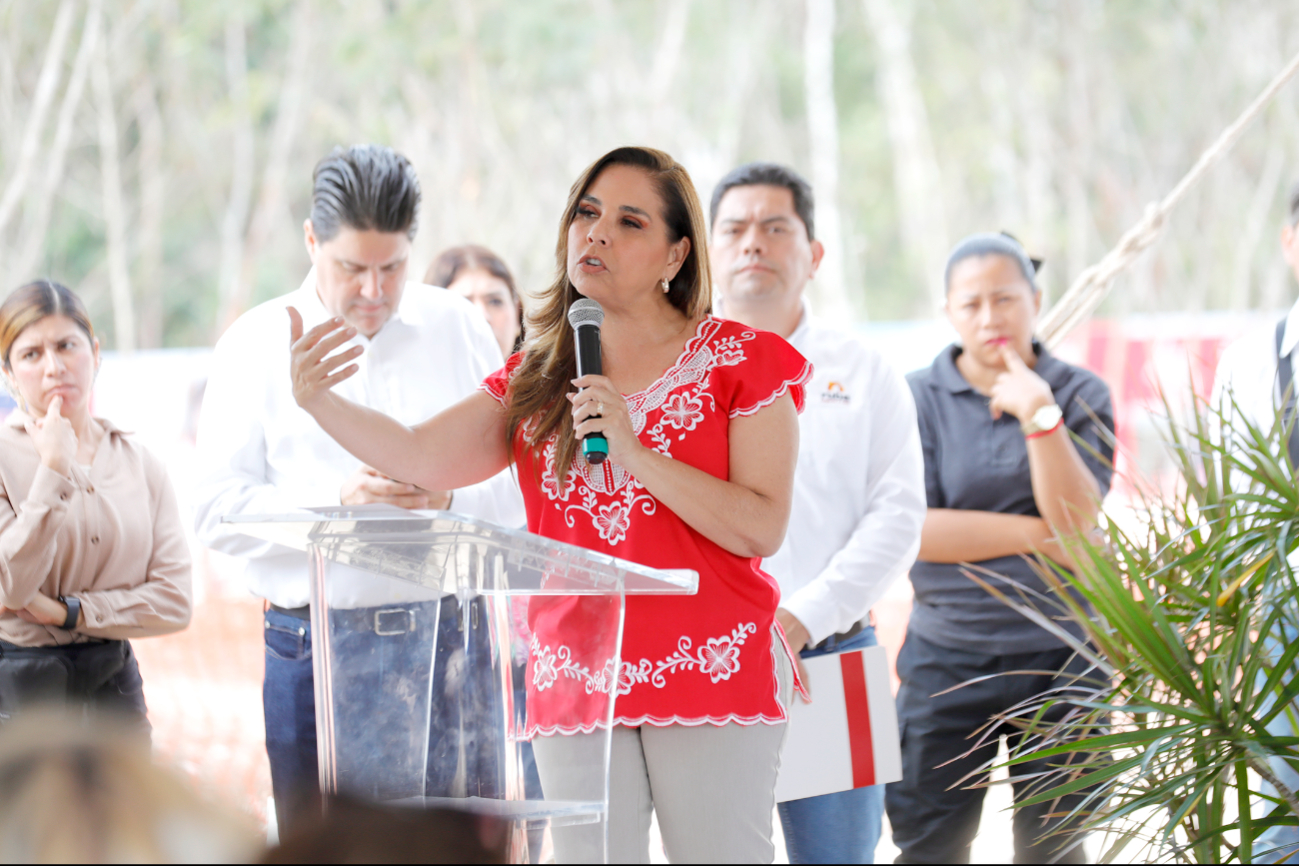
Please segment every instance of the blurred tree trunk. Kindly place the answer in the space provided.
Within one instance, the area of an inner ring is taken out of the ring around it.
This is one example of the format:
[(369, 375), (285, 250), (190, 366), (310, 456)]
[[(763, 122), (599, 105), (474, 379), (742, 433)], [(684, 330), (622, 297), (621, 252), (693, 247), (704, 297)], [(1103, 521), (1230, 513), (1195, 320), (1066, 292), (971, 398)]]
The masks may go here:
[(220, 314), (214, 323), (217, 337), (230, 322), (229, 314), (236, 308), (240, 294), (240, 280), (243, 263), (243, 239), (252, 196), (254, 149), (254, 134), (247, 77), (245, 23), (237, 3), (228, 7), (225, 27), (225, 68), (233, 126), (230, 189), (220, 229), (221, 244), (218, 274), (218, 293)]
[(834, 321), (850, 321), (855, 318), (845, 282), (844, 257), (845, 253), (838, 202), (839, 188), (839, 131), (834, 89), (834, 56), (835, 0), (806, 0), (806, 16), (804, 36), (804, 81), (813, 185), (816, 203), (814, 232), (825, 248), (825, 254), (813, 285), (818, 314)]
[(1034, 254), (1045, 258), (1049, 265), (1036, 282), (1049, 298), (1058, 291), (1062, 293), (1069, 279), (1057, 238), (1058, 198), (1053, 186), (1058, 134), (1052, 123), (1051, 101), (1041, 80), (1036, 80), (1033, 71), (1049, 64), (1047, 57), (1039, 46), (1047, 42), (1048, 22), (1046, 12), (1039, 8), (1026, 9), (1023, 29), (1000, 41), (1000, 51), (1008, 70), (1009, 94), (1014, 110), (1014, 123), (1022, 132), (1023, 150), (1022, 183), (1024, 212), (1023, 241), (1029, 244)]
[(0, 26), (0, 158), (7, 157), (11, 152), (16, 154), (19, 149), (19, 139), (16, 135), (18, 106), (21, 95), (18, 88), (16, 58), (19, 53), (20, 35), (17, 28)]
[[(730, 28), (723, 56), (727, 73), (718, 84), (719, 99), (715, 108), (716, 132), (710, 140), (713, 150), (713, 162), (708, 180), (713, 183), (736, 166), (747, 113), (751, 110), (750, 106), (758, 64), (763, 62), (758, 46), (767, 45), (772, 27), (773, 5), (769, 2), (755, 2), (749, 7), (745, 7), (743, 14), (745, 26)], [(700, 188), (706, 206), (712, 189)]]
[(482, 68), (478, 49), (479, 37), (476, 4), (470, 0), (459, 0), (455, 5), (461, 69), (457, 83), (457, 102), (458, 122), (453, 125), (459, 158), (458, 175), (454, 182), (458, 193), (459, 237), (464, 240), (478, 237), (483, 224), (480, 208), (483, 188), (482, 167), (484, 163), (482, 135), (482, 119), (485, 112), (481, 89)]
[(1284, 162), (1281, 148), (1271, 129), (1272, 124), (1267, 124), (1266, 133), (1270, 140), (1264, 163), (1242, 223), (1235, 247), (1233, 259), (1233, 276), (1230, 287), (1231, 292), (1230, 309), (1249, 310), (1254, 284), (1254, 264), (1259, 246), (1263, 239), (1265, 228), (1269, 225), (1272, 209), (1281, 181), (1281, 173)]
[(286, 203), (284, 191), (288, 167), (297, 133), (301, 123), (302, 109), (308, 97), (313, 12), (311, 0), (299, 0), (295, 7), (291, 26), (287, 65), (280, 91), (276, 115), (258, 200), (244, 240), (238, 281), (221, 316), (223, 330), (248, 308), (256, 280), (258, 259), (264, 244), (284, 214)]
[(33, 171), (47, 115), (53, 103), (61, 75), (64, 54), (74, 21), (73, 0), (61, 0), (46, 50), (19, 152), (17, 161), (0, 198), (0, 238), (4, 232), (22, 200), (28, 182)]
[[(1024, 170), (1016, 150), (1017, 128), (1010, 83), (1007, 79), (1007, 69), (1000, 63), (990, 63), (980, 72), (981, 91), (988, 106), (988, 114), (994, 134), (988, 152), (988, 166), (993, 180), (992, 199), (997, 225), (1017, 233), (1026, 244), (1030, 242), (1024, 235), (1024, 214), (1023, 199)], [(995, 49), (987, 56), (1004, 58), (1006, 40), (1003, 33), (994, 30), (986, 44)]]
[(97, 105), (103, 212), (106, 234), (108, 277), (113, 312), (116, 348), (119, 352), (131, 353), (137, 348), (135, 312), (129, 275), (126, 233), (126, 216), (122, 184), (118, 128), (112, 90), (111, 69), (108, 62), (108, 44), (105, 38), (95, 54), (95, 66), (92, 83)]
[(943, 299), (942, 268), (949, 249), (941, 176), (930, 133), (926, 108), (911, 55), (911, 10), (898, 8), (905, 0), (863, 0), (867, 18), (879, 49), (879, 75), (877, 83), (887, 122), (891, 144), (902, 241), (916, 275), (940, 305)]
[[(1278, 248), (1270, 247), (1268, 261), (1261, 282), (1257, 308), (1266, 311), (1278, 310), (1293, 302), (1293, 277)], [(1277, 120), (1282, 142), (1286, 149), (1292, 149), (1299, 141), (1299, 112), (1296, 108), (1296, 100), (1281, 98), (1276, 103), (1273, 117)], [(1290, 219), (1290, 202), (1288, 196), (1289, 184), (1294, 182), (1295, 163), (1292, 159), (1283, 159), (1283, 171), (1291, 174), (1281, 181), (1284, 185), (1282, 212), (1286, 220)], [(1274, 225), (1270, 231), (1265, 231), (1264, 237), (1269, 239), (1272, 244), (1277, 242), (1279, 227)], [(1282, 22), (1278, 20), (1278, 27), (1282, 27)]]
[(25, 216), (22, 237), (16, 252), (6, 284), (34, 277), (44, 255), (46, 237), (54, 203), (64, 176), (66, 160), (91, 63), (97, 52), (100, 33), (102, 0), (90, 0), (72, 72), (59, 109), (54, 138), (45, 159), (45, 172), (42, 185)]
[(649, 79), (651, 115), (655, 129), (664, 127), (675, 120), (671, 98), (673, 92), (672, 87), (679, 66), (685, 39), (690, 9), (690, 0), (671, 0), (668, 9), (665, 24), (656, 49)]
[(1082, 19), (1084, 12), (1077, 3), (1068, 3), (1064, 11), (1063, 28), (1068, 35), (1063, 38), (1063, 57), (1065, 68), (1066, 127), (1068, 131), (1065, 168), (1062, 174), (1066, 221), (1066, 267), (1071, 279), (1089, 265), (1089, 241), (1096, 227), (1088, 195), (1086, 181), (1094, 176), (1094, 153), (1093, 121), (1090, 103), (1088, 65), (1091, 56), (1088, 43), (1091, 30)]
[(164, 129), (153, 83), (147, 68), (136, 95), (136, 114), (139, 139), (137, 162), (137, 182), (139, 186), (140, 206), (138, 225), (137, 293), (140, 299), (140, 345), (144, 348), (162, 348), (165, 311), (165, 288), (162, 278), (163, 252), (163, 221), (165, 202), (167, 169), (164, 157)]

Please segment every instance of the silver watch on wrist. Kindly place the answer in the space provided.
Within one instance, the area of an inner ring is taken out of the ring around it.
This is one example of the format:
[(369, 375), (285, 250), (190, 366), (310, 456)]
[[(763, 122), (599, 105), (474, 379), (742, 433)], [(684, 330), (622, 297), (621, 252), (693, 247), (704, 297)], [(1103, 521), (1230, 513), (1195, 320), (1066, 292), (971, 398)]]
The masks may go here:
[(1058, 404), (1053, 403), (1037, 409), (1029, 420), (1021, 425), (1023, 434), (1027, 436), (1054, 429), (1062, 419), (1063, 413)]

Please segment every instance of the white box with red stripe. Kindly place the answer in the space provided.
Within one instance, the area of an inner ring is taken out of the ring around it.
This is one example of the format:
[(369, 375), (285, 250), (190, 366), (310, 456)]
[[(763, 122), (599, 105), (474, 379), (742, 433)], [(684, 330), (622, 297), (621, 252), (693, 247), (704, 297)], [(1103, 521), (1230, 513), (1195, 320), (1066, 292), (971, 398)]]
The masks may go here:
[(811, 704), (795, 695), (776, 790), (778, 803), (896, 781), (901, 779), (900, 744), (895, 704), (891, 691), (888, 661), (885, 648), (880, 646), (804, 659)]

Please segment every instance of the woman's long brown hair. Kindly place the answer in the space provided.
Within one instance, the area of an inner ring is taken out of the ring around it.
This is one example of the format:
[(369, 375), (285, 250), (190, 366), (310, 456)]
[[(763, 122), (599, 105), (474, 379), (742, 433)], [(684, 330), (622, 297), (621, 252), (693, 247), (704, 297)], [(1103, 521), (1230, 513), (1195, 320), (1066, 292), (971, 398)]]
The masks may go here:
[(571, 304), (582, 297), (569, 280), (567, 270), (567, 237), (581, 200), (601, 173), (612, 165), (628, 165), (642, 169), (650, 176), (661, 199), (665, 223), (672, 244), (688, 236), (691, 250), (670, 285), (666, 298), (691, 321), (711, 313), (711, 278), (707, 254), (707, 223), (696, 190), (686, 170), (664, 151), (641, 147), (622, 147), (609, 152), (589, 166), (573, 184), (559, 228), (556, 250), (557, 269), (554, 282), (540, 294), (529, 317), (523, 360), (511, 380), (507, 402), (508, 441), (512, 443), (522, 428), (528, 447), (538, 454), (551, 435), (558, 434), (555, 470), (563, 487), (577, 450), (569, 404), (565, 397), (577, 375), (574, 337), (566, 315)]

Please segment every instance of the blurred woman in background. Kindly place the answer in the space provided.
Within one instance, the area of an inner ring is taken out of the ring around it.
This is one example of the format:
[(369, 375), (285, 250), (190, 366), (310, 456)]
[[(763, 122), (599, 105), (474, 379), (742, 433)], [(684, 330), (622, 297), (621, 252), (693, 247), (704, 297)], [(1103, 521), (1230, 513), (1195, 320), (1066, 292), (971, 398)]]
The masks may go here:
[(504, 358), (508, 358), (521, 348), (523, 340), (523, 307), (511, 272), (502, 259), (485, 247), (474, 245), (462, 245), (441, 252), (430, 266), (424, 278), (426, 284), (443, 287), (459, 294), (476, 305), (481, 310), (495, 334)]
[(163, 464), (127, 434), (91, 414), (91, 396), (100, 361), (98, 341), (81, 299), (56, 282), (37, 281), (17, 289), (0, 306), (0, 368), (19, 406), (0, 426), (0, 723), (36, 702), (93, 705), (125, 714), (143, 730), (148, 729), (141, 677), (127, 639), (176, 632), (188, 624), (191, 608), (191, 564), (177, 503)]

